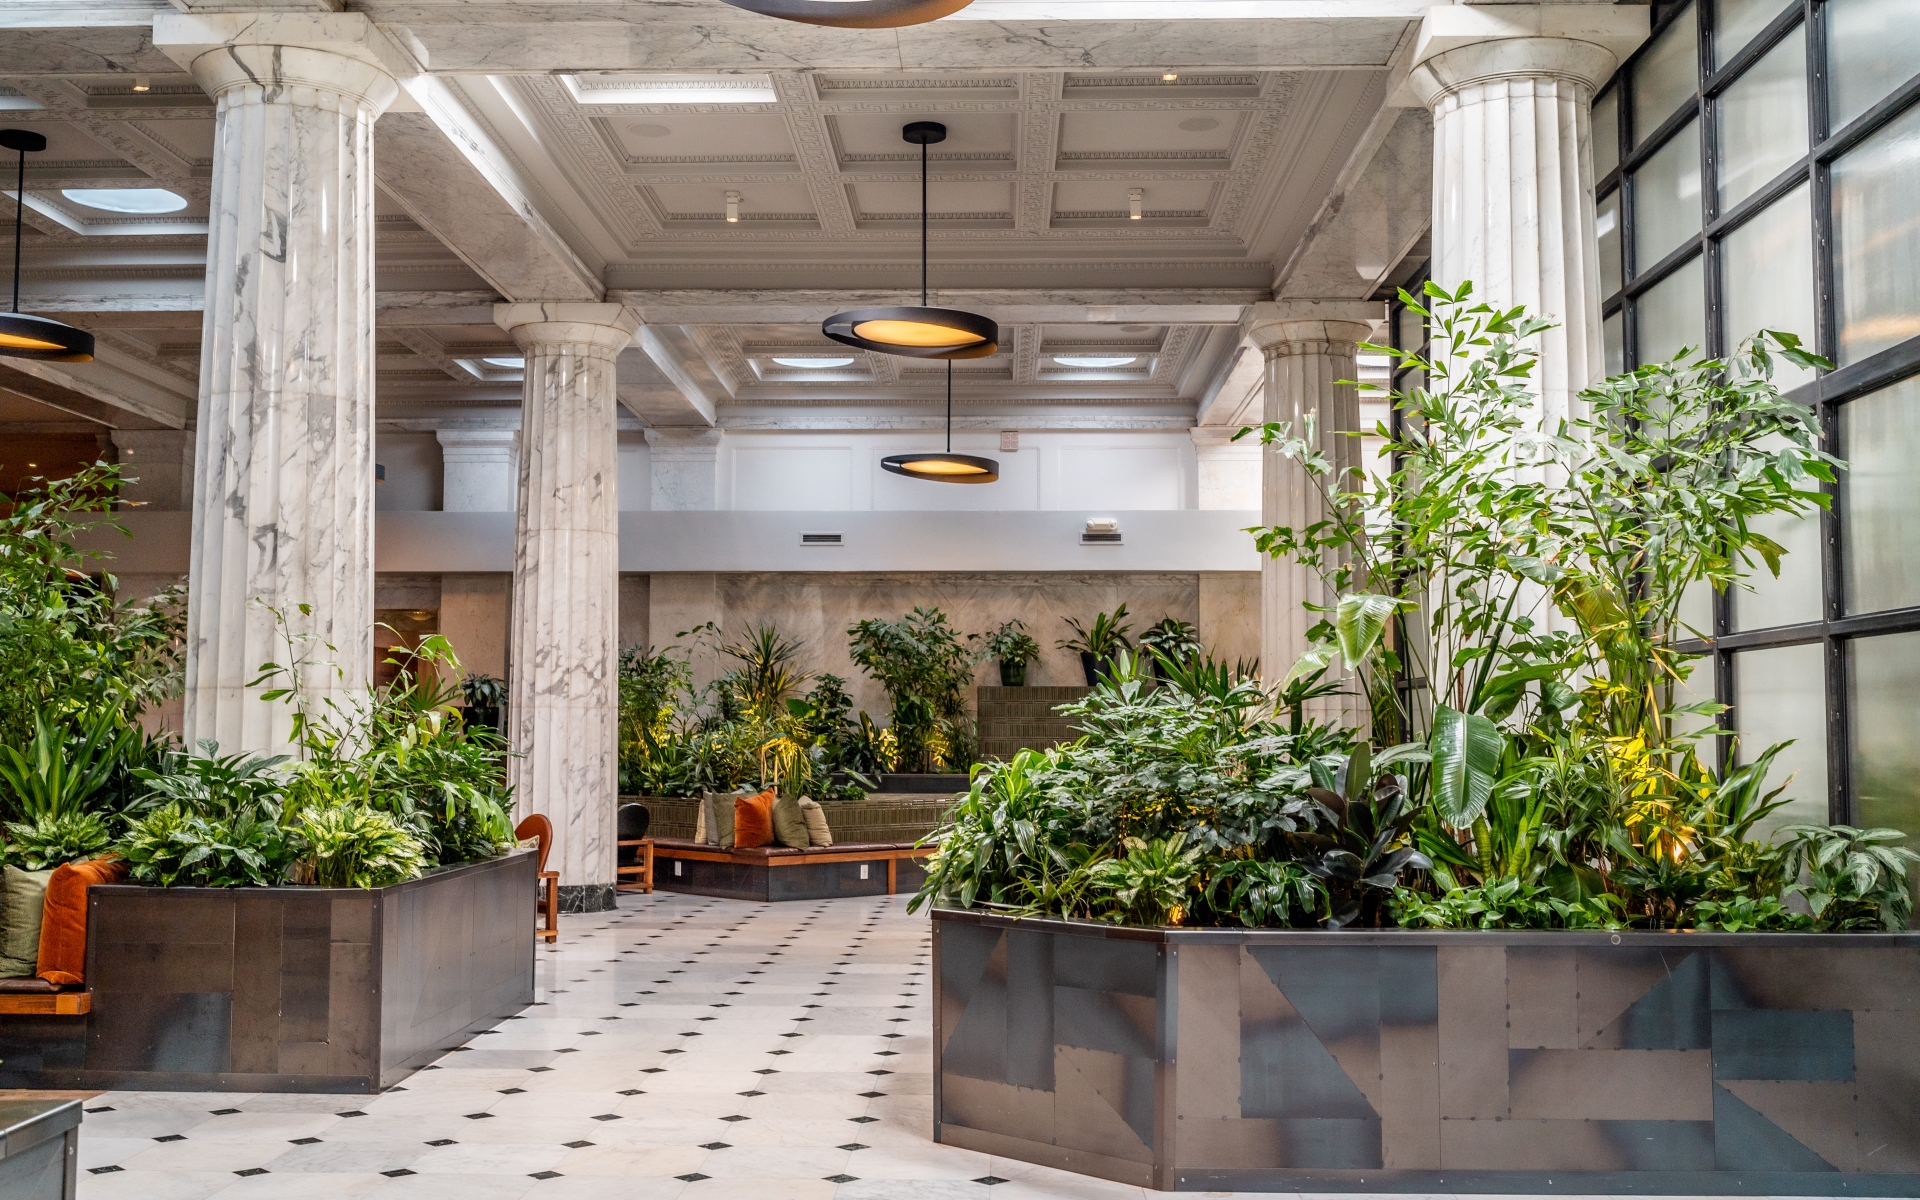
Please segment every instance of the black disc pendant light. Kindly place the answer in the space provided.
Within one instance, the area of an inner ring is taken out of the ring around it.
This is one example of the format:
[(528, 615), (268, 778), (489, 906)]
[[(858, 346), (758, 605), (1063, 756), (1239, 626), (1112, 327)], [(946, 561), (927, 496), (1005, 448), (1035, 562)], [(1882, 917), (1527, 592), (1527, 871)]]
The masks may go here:
[(999, 478), (998, 461), (989, 458), (953, 453), (952, 447), (953, 367), (950, 360), (947, 365), (946, 452), (940, 453), (905, 454), (885, 457), (880, 465), (889, 472), (936, 482), (975, 484), (996, 482)]
[(19, 313), (19, 301), (24, 203), (24, 166), (26, 153), (43, 151), (48, 143), (43, 135), (28, 130), (0, 129), (0, 147), (18, 152), (18, 159), (11, 312), (0, 314), (0, 356), (70, 362), (84, 362), (93, 360), (94, 339), (91, 334), (51, 319)]
[(953, 360), (986, 357), (998, 352), (998, 324), (985, 316), (952, 309), (928, 307), (928, 215), (927, 211), (928, 145), (946, 140), (946, 125), (931, 121), (914, 121), (903, 127), (903, 140), (921, 146), (922, 222), (922, 272), (921, 305), (869, 308), (837, 313), (823, 322), (822, 331), (831, 340), (860, 349), (906, 357)]
[(966, 7), (972, 0), (724, 0), (735, 7), (768, 16), (815, 25), (848, 28), (895, 28), (933, 21)]

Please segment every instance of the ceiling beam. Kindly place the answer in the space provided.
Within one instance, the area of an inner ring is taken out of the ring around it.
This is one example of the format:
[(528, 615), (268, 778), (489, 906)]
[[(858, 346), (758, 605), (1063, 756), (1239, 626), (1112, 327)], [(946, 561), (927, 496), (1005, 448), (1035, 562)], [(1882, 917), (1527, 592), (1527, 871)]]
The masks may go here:
[[(930, 304), (974, 310), (1005, 324), (1121, 324), (1238, 325), (1247, 306), (1269, 297), (1260, 289), (937, 289), (930, 294)], [(607, 299), (638, 309), (648, 325), (784, 325), (817, 323), (836, 312), (852, 308), (920, 303), (917, 292), (886, 290), (763, 289), (675, 290), (612, 290)]]
[(598, 278), (534, 206), (517, 166), (444, 81), (424, 74), (401, 82), (420, 111), (389, 111), (374, 124), (375, 160), (378, 183), (417, 223), (431, 233), (509, 301), (599, 301), (605, 291)]

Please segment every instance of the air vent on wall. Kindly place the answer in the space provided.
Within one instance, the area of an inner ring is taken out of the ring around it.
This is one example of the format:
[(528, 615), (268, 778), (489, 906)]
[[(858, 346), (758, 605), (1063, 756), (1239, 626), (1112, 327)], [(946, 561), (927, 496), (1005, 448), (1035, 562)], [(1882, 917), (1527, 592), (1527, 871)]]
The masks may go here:
[(1118, 545), (1123, 543), (1118, 518), (1097, 517), (1087, 519), (1080, 540), (1082, 545)]
[(801, 532), (800, 537), (800, 545), (805, 546), (836, 547), (844, 545), (844, 535), (840, 532)]

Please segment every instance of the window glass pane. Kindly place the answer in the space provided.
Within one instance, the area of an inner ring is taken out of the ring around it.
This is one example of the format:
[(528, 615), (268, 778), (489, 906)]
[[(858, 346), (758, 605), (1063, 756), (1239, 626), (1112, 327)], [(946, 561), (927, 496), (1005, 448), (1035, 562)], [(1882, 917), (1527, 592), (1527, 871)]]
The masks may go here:
[[(1763, 329), (1796, 334), (1809, 349), (1815, 345), (1815, 291), (1813, 275), (1813, 238), (1807, 186), (1801, 186), (1737, 228), (1721, 242), (1726, 353), (1735, 354), (1741, 342)], [(1774, 356), (1774, 382), (1784, 391), (1808, 381), (1815, 373)]]
[(1920, 376), (1915, 376), (1840, 407), (1840, 454), (1850, 464), (1843, 481), (1842, 538), (1848, 612), (1863, 613), (1920, 604), (1920, 458)]
[(1749, 528), (1775, 541), (1787, 551), (1776, 579), (1760, 561), (1744, 581), (1731, 589), (1733, 629), (1744, 631), (1820, 620), (1822, 611), (1823, 589), (1820, 555), (1821, 519), (1816, 513), (1798, 517), (1777, 514), (1751, 519)]
[(1830, 0), (1826, 5), (1829, 102), (1829, 132), (1838, 130), (1920, 72), (1920, 20), (1916, 20), (1912, 0)]
[(1747, 651), (1734, 656), (1734, 718), (1739, 737), (1736, 759), (1743, 764), (1755, 760), (1775, 743), (1793, 742), (1775, 758), (1766, 790), (1788, 785), (1779, 798), (1791, 801), (1757, 826), (1754, 835), (1764, 839), (1770, 830), (1782, 824), (1803, 822), (1826, 823), (1828, 813), (1825, 732), (1824, 647), (1818, 643)]
[(1594, 101), (1591, 112), (1591, 142), (1595, 182), (1599, 181), (1619, 165), (1618, 113), (1618, 87), (1612, 87)]
[(1617, 189), (1598, 202), (1596, 210), (1596, 227), (1600, 256), (1601, 296), (1608, 297), (1619, 291), (1622, 285), (1620, 210), (1620, 193)]
[[(1692, 669), (1686, 680), (1673, 683), (1668, 692), (1666, 703), (1671, 716), (1670, 724), (1674, 734), (1684, 734), (1713, 729), (1719, 725), (1717, 716), (1692, 713), (1677, 713), (1672, 711), (1681, 707), (1714, 699), (1714, 665), (1710, 656), (1703, 656), (1686, 663)], [(1704, 763), (1713, 764), (1719, 760), (1719, 750), (1712, 736), (1695, 741), (1695, 749)]]
[(1698, 122), (1691, 122), (1680, 131), (1634, 173), (1634, 247), (1636, 273), (1646, 271), (1702, 228), (1700, 147)]
[(1914, 714), (1920, 711), (1920, 632), (1856, 640), (1848, 644), (1852, 786), (1856, 823), (1865, 827), (1893, 827), (1912, 833), (1920, 830), (1920, 738), (1914, 737)]
[(1721, 212), (1727, 211), (1802, 157), (1808, 149), (1807, 101), (1805, 87), (1805, 27), (1795, 30), (1749, 69), (1718, 99), (1718, 130), (1720, 145), (1718, 185)]
[(1715, 31), (1713, 36), (1714, 62), (1716, 68), (1723, 66), (1787, 7), (1783, 0), (1717, 0), (1715, 12)]
[(1703, 271), (1701, 259), (1697, 256), (1637, 299), (1636, 308), (1639, 364), (1664, 361), (1673, 357), (1685, 346), (1702, 346), (1705, 338)]
[(1633, 78), (1633, 139), (1637, 146), (1697, 92), (1698, 85), (1698, 57), (1697, 24), (1693, 8), (1689, 6), (1658, 37), (1635, 67)]
[(1920, 333), (1920, 105), (1916, 105), (1835, 163), (1832, 176), (1835, 235), (1834, 261), (1839, 327), (1838, 361), (1843, 364), (1856, 361)]
[(1604, 371), (1609, 377), (1625, 372), (1624, 336), (1624, 311), (1618, 311), (1603, 320)]

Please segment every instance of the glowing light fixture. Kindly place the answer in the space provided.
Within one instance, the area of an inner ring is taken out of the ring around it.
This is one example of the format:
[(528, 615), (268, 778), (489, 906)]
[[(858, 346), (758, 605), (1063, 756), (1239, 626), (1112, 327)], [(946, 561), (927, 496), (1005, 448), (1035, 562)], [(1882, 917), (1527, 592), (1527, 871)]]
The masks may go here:
[(843, 28), (894, 28), (933, 21), (966, 7), (972, 0), (724, 0), (735, 7), (760, 14), (802, 23)]
[(928, 218), (927, 213), (928, 145), (946, 140), (947, 128), (939, 122), (915, 121), (902, 128), (903, 140), (921, 146), (922, 222), (922, 282), (920, 307), (898, 306), (851, 310), (828, 317), (822, 326), (823, 334), (832, 340), (861, 349), (907, 357), (953, 360), (985, 357), (997, 352), (999, 331), (996, 322), (978, 314), (928, 306)]
[(169, 190), (158, 188), (122, 188), (90, 189), (62, 189), (61, 195), (76, 204), (102, 211), (133, 215), (156, 215), (180, 211), (187, 206), (187, 199)]
[(1114, 368), (1128, 366), (1137, 361), (1137, 356), (1054, 356), (1054, 362), (1059, 365), (1074, 368), (1093, 369)]
[(999, 477), (997, 461), (988, 458), (954, 453), (952, 449), (952, 396), (953, 368), (950, 360), (947, 365), (946, 450), (942, 453), (907, 454), (884, 457), (881, 463), (883, 469), (896, 474), (938, 482), (976, 484), (996, 482)]
[(1179, 76), (1176, 71), (1169, 70), (1164, 72), (1161, 77), (1163, 82), (1178, 82)]
[(1129, 210), (1129, 220), (1141, 220), (1143, 216), (1144, 190), (1140, 188), (1133, 188), (1128, 190)]
[(797, 369), (832, 369), (852, 365), (856, 360), (851, 357), (819, 358), (773, 357), (770, 361), (779, 366)]
[(51, 319), (19, 313), (19, 295), (24, 207), (24, 166), (26, 153), (44, 151), (47, 143), (43, 135), (27, 130), (0, 130), (0, 147), (18, 152), (12, 305), (10, 313), (0, 314), (0, 356), (68, 362), (84, 362), (93, 360), (94, 339), (91, 334)]
[(150, 89), (150, 84), (147, 76), (136, 76), (134, 81), (131, 87), (131, 91), (138, 93), (147, 93)]
[(725, 191), (725, 208), (726, 214), (725, 218), (728, 223), (738, 223), (741, 198), (741, 193), (734, 190)]

